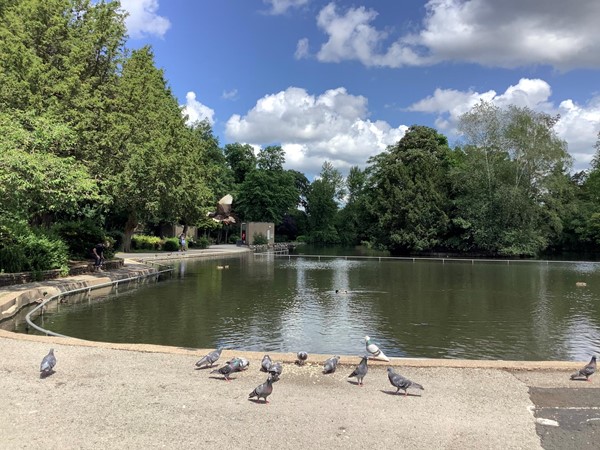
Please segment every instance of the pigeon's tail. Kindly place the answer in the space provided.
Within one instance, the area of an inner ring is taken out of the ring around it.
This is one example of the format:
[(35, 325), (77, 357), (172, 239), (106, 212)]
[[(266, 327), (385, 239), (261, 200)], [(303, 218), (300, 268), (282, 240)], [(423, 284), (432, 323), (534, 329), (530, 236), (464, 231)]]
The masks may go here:
[(208, 361), (206, 357), (203, 357), (203, 358), (198, 361), (197, 361), (195, 365), (198, 367), (200, 367), (204, 365), (208, 365)]
[(424, 387), (421, 385), (417, 383), (413, 382), (412, 383), (411, 387), (413, 387), (417, 389), (424, 390)]
[(571, 373), (570, 379), (572, 380), (578, 377), (582, 376), (580, 371), (578, 371), (576, 372), (572, 374)]
[(211, 374), (214, 373), (221, 373), (220, 370), (220, 368), (216, 369), (215, 369), (210, 372)]

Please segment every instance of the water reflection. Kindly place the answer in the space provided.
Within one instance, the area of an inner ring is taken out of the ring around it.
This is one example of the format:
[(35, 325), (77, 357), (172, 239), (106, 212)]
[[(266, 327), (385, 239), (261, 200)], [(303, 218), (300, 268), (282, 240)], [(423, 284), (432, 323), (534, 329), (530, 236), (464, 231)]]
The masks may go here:
[[(107, 300), (68, 305), (46, 315), (45, 324), (58, 333), (94, 340), (155, 343), (185, 347), (215, 347), (221, 345), (245, 350), (294, 352), (301, 350), (316, 353), (361, 355), (364, 351), (363, 335), (369, 334), (389, 356), (532, 360), (587, 360), (591, 354), (600, 352), (600, 282), (597, 264), (462, 262), (395, 260), (284, 258), (249, 255), (238, 259), (202, 261), (183, 261), (177, 268), (177, 276), (158, 284), (109, 296)], [(586, 287), (577, 287), (577, 281), (586, 281)], [(225, 270), (218, 268), (224, 264), (230, 267)]]

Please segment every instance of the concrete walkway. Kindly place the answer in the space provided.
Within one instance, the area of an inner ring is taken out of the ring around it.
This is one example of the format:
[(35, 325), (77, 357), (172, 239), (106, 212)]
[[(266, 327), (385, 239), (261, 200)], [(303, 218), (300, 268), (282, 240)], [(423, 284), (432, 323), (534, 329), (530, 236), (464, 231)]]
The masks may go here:
[[(210, 349), (192, 349), (136, 344), (115, 344), (20, 334), (0, 330), (0, 448), (86, 449), (235, 447), (248, 448), (361, 448), (365, 447), (471, 449), (595, 448), (600, 421), (598, 380), (593, 377), (590, 383), (570, 381), (569, 374), (584, 363), (556, 362), (472, 361), (394, 358), (392, 362), (398, 372), (424, 386), (426, 391), (411, 392), (409, 396), (396, 395), (387, 378), (388, 363), (372, 362), (363, 387), (357, 387), (347, 376), (360, 360), (355, 356), (343, 356), (336, 374), (322, 375), (321, 364), (329, 355), (310, 355), (306, 367), (295, 366), (293, 354), (271, 354), (272, 358), (284, 362), (283, 377), (276, 384), (268, 405), (248, 400), (248, 394), (267, 377), (258, 370), (262, 354), (224, 350), (219, 364), (234, 356), (243, 356), (250, 360), (250, 368), (228, 383), (208, 370), (196, 370), (194, 363)], [(39, 363), (50, 347), (54, 348), (58, 363), (54, 374), (45, 379), (39, 379)], [(161, 256), (133, 254), (120, 257), (154, 258), (158, 261)], [(207, 256), (223, 257), (228, 252), (212, 249), (215, 253)], [(542, 418), (555, 420), (546, 426), (535, 421)], [(183, 257), (195, 257), (191, 251)]]

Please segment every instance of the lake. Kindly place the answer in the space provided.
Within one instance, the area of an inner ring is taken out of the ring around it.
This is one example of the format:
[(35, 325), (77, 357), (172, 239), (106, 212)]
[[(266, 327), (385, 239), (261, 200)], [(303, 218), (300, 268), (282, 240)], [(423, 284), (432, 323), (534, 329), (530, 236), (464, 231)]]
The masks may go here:
[(461, 261), (311, 257), (305, 256), (276, 257), (250, 255), (219, 260), (189, 260), (178, 263), (171, 278), (134, 289), (124, 290), (89, 301), (60, 305), (57, 311), (45, 315), (44, 327), (61, 334), (97, 341), (149, 343), (183, 347), (211, 348), (223, 345), (234, 349), (264, 352), (294, 352), (302, 350), (312, 353), (360, 355), (364, 353), (363, 336), (369, 335), (389, 357), (527, 360), (585, 360), (600, 351), (600, 265), (590, 262)]

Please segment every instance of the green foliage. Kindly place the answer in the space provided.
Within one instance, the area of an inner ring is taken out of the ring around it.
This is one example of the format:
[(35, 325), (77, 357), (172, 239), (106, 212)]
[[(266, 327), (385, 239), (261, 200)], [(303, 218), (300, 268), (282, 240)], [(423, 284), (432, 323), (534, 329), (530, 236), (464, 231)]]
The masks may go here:
[[(94, 221), (87, 219), (88, 220), (61, 222), (52, 226), (52, 231), (64, 241), (68, 248), (70, 257), (75, 258), (89, 258), (93, 247), (97, 244), (107, 241), (107, 236), (103, 229), (98, 226)], [(105, 252), (105, 257), (110, 259), (114, 253), (112, 244)]]
[(267, 245), (269, 241), (265, 235), (261, 233), (254, 233), (252, 240), (252, 244), (255, 245)]
[(202, 236), (195, 241), (194, 248), (204, 249), (208, 248), (210, 244), (210, 240), (206, 237)]
[(134, 235), (132, 239), (132, 249), (137, 250), (160, 250), (162, 245), (162, 241), (160, 237), (154, 236), (138, 235)]
[(163, 241), (162, 248), (165, 251), (169, 251), (173, 252), (174, 251), (178, 251), (180, 248), (179, 240), (176, 238), (168, 238)]

